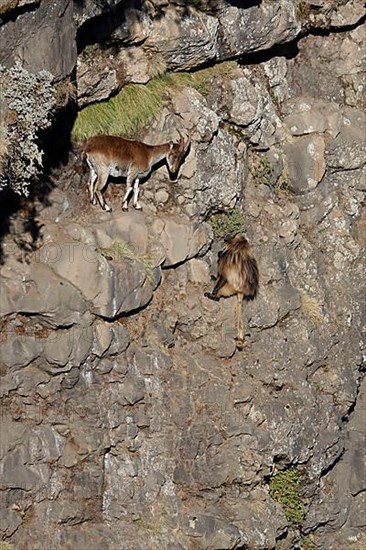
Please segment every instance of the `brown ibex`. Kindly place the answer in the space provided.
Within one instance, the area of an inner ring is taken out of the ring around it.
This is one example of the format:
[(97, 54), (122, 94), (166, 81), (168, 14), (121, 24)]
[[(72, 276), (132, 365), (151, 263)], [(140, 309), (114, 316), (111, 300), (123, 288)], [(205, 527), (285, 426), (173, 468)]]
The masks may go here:
[(125, 176), (127, 180), (127, 188), (122, 203), (122, 210), (128, 210), (128, 199), (133, 189), (133, 206), (141, 211), (141, 206), (138, 201), (140, 179), (149, 175), (154, 165), (161, 161), (166, 160), (170, 173), (174, 175), (178, 172), (189, 146), (190, 140), (181, 137), (177, 143), (171, 142), (153, 146), (137, 141), (128, 140), (117, 136), (100, 135), (92, 138), (87, 142), (84, 148), (84, 154), (90, 170), (90, 180), (88, 184), (91, 203), (96, 204), (97, 198), (101, 207), (107, 211), (111, 211), (111, 207), (106, 202), (102, 193), (107, 184), (109, 176), (116, 177)]
[(205, 293), (205, 296), (216, 301), (221, 297), (237, 296), (236, 312), (237, 328), (237, 348), (242, 349), (244, 345), (244, 327), (242, 307), (243, 299), (252, 300), (256, 297), (259, 287), (259, 273), (257, 261), (252, 254), (251, 249), (247, 240), (244, 236), (238, 234), (228, 239), (223, 249), (218, 255), (218, 277), (214, 288), (211, 293)]

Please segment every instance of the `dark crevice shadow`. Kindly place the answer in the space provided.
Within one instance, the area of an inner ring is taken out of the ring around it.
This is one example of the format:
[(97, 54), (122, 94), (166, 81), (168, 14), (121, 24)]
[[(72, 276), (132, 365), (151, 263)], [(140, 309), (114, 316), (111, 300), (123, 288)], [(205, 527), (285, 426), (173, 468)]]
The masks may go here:
[(6, 188), (0, 192), (0, 265), (4, 263), (5, 255), (3, 244), (4, 238), (11, 233), (20, 251), (30, 252), (38, 247), (41, 226), (38, 220), (37, 203), (47, 206), (51, 204), (48, 197), (55, 185), (51, 179), (51, 173), (67, 163), (71, 146), (71, 129), (76, 116), (76, 109), (73, 105), (56, 113), (51, 127), (41, 133), (38, 142), (40, 150), (44, 151), (43, 160), (43, 168), (39, 178), (30, 184), (28, 197), (23, 197), (14, 192), (11, 188)]
[(366, 13), (355, 23), (350, 25), (340, 26), (331, 26), (327, 28), (313, 27), (310, 28), (302, 34), (302, 37), (309, 35), (316, 36), (323, 36), (327, 37), (333, 34), (337, 34), (351, 32), (366, 22)]
[(45, 130), (42, 135), (42, 139), (39, 144), (44, 152), (44, 159), (43, 163), (46, 174), (50, 172), (58, 167), (67, 163), (70, 150), (72, 150), (71, 133), (77, 114), (77, 108), (75, 104), (72, 104), (57, 112), (56, 113), (51, 127)]
[(269, 49), (265, 49), (261, 51), (250, 53), (245, 54), (239, 57), (238, 60), (239, 64), (243, 66), (248, 65), (257, 65), (266, 62), (275, 57), (285, 57), (287, 60), (294, 59), (299, 53), (298, 43), (300, 39), (299, 35), (293, 41), (282, 44), (276, 44)]
[(0, 266), (3, 262), (4, 258), (3, 246), (2, 245), (4, 237), (9, 233), (11, 224), (11, 216), (18, 212), (21, 204), (21, 197), (10, 189), (5, 189), (0, 192)]
[(226, 3), (232, 5), (230, 6), (236, 7), (240, 9), (247, 9), (251, 7), (259, 6), (262, 2), (262, 0), (226, 0)]
[[(123, 30), (123, 25), (128, 21), (128, 25), (132, 24), (133, 20), (137, 21), (141, 20), (146, 10), (146, 3), (142, 0), (132, 0), (127, 2), (123, 0), (122, 1), (98, 15), (88, 20), (79, 27), (76, 38), (78, 54), (87, 46), (103, 42), (101, 46), (105, 45), (107, 47), (110, 42), (119, 42), (111, 36), (118, 28)], [(128, 29), (126, 29), (126, 37), (121, 34), (120, 41), (122, 42), (124, 38), (128, 41)]]

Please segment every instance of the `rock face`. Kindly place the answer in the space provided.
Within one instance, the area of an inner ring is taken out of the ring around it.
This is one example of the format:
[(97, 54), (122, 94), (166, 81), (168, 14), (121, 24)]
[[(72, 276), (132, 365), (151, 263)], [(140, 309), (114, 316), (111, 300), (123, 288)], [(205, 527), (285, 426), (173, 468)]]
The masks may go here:
[(62, 0), (58, 2), (49, 3), (44, 1), (31, 3), (28, 11), (23, 9), (24, 3), (18, 2), (10, 2), (1, 8), (0, 13), (7, 23), (0, 26), (0, 41), (2, 45), (0, 63), (8, 67), (14, 66), (16, 60), (21, 60), (22, 64), (27, 71), (35, 73), (45, 69), (52, 73), (57, 81), (61, 80), (70, 75), (75, 67), (77, 54), (76, 41), (76, 29), (73, 23), (73, 2), (69, 0)]
[[(204, 550), (324, 548), (329, 549), (363, 548), (366, 536), (364, 459), (363, 455), (365, 398), (362, 290), (364, 263), (365, 120), (362, 85), (363, 2), (252, 2), (244, 9), (236, 2), (206, 1), (197, 6), (183, 2), (122, 3), (110, 0), (75, 4), (72, 21), (68, 1), (59, 9), (44, 2), (5, 2), (3, 32), (7, 60), (20, 49), (18, 30), (26, 31), (31, 19), (47, 13), (42, 25), (68, 26), (68, 55), (62, 47), (57, 60), (51, 46), (48, 57), (23, 60), (37, 66), (54, 64), (56, 77), (61, 79), (73, 70), (72, 35), (77, 27), (80, 54), (77, 78), (81, 104), (108, 96), (128, 79), (150, 80), (155, 65), (184, 70), (209, 62), (266, 50), (263, 57), (241, 58), (227, 71), (213, 69), (203, 88), (189, 82), (167, 96), (159, 116), (142, 132), (145, 142), (161, 143), (182, 133), (191, 137), (191, 147), (176, 182), (171, 182), (165, 166), (159, 166), (141, 186), (143, 212), (119, 210), (124, 187), (111, 182), (106, 192), (114, 210), (110, 213), (89, 204), (85, 179), (70, 162), (54, 175), (56, 184), (44, 202), (35, 201), (35, 219), (22, 211), (11, 218), (2, 240), (3, 258), (0, 271), (2, 442), (0, 456), (3, 495), (0, 526), (2, 538), (20, 549), (86, 550), (200, 549)], [(235, 298), (213, 302), (203, 295), (212, 288), (221, 241), (214, 235), (212, 213), (222, 212), (227, 231), (234, 229), (225, 213), (236, 207), (261, 268), (259, 298), (243, 304), (247, 341), (243, 352), (236, 351)], [(274, 490), (275, 473), (297, 472), (299, 485)], [(281, 501), (280, 490), (291, 491), (290, 503)], [(309, 27), (329, 28), (329, 32), (305, 33)], [(39, 234), (36, 239), (28, 229), (32, 218)]]

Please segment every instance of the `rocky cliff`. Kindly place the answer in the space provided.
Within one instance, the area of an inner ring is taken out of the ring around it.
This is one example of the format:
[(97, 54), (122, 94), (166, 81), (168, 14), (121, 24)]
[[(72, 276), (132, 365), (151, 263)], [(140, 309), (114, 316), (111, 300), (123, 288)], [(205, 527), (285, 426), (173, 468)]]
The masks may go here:
[[(154, 91), (155, 109), (145, 117), (132, 118), (133, 135), (151, 144), (189, 134), (192, 144), (177, 181), (172, 183), (165, 166), (160, 166), (141, 186), (142, 212), (120, 210), (124, 184), (111, 184), (106, 192), (112, 213), (90, 204), (78, 154), (70, 150), (68, 163), (44, 175), (34, 192), (3, 224), (1, 279), (2, 510), (1, 537), (19, 550), (152, 549), (361, 549), (366, 544), (364, 446), (365, 441), (364, 322), (363, 314), (365, 150), (364, 75), (365, 8), (361, 1), (160, 1), (29, 1), (1, 2), (1, 62), (6, 72), (20, 59), (24, 70), (34, 74), (44, 68), (52, 75), (57, 113), (50, 133), (39, 142), (54, 162), (59, 154), (48, 144), (69, 131), (70, 118), (76, 118), (73, 136), (87, 137), (99, 123), (100, 105), (111, 96), (114, 116), (133, 108), (128, 89), (137, 103), (140, 94)], [(246, 231), (260, 265), (261, 287), (257, 300), (245, 303), (246, 345), (241, 353), (235, 349), (235, 298), (212, 302), (203, 296), (211, 287), (222, 236), (233, 229)], [(1, 127), (12, 128), (17, 109), (7, 106)]]

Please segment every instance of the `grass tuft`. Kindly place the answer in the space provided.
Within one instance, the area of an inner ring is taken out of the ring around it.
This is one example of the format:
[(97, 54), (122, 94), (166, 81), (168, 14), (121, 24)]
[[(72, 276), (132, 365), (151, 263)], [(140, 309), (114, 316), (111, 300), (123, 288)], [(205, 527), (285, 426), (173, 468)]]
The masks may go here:
[(319, 325), (323, 323), (324, 319), (320, 305), (315, 298), (311, 297), (307, 293), (303, 292), (301, 295), (301, 310), (305, 316), (309, 318), (314, 324)]
[(245, 223), (241, 212), (238, 208), (234, 208), (232, 211), (213, 214), (208, 220), (212, 227), (214, 234), (216, 238), (222, 238), (227, 235), (232, 234), (243, 233), (245, 230)]
[(146, 278), (152, 285), (154, 282), (153, 275), (153, 271), (154, 267), (152, 259), (147, 255), (134, 252), (128, 244), (121, 240), (117, 241), (114, 241), (110, 247), (100, 249), (101, 254), (108, 260), (112, 260), (118, 262), (125, 260), (123, 259), (135, 260), (140, 262), (144, 265), (146, 272)]
[(300, 546), (301, 550), (317, 550), (318, 547), (317, 547), (316, 543), (312, 540), (311, 535), (306, 535), (308, 536), (302, 536), (300, 539)]
[[(215, 76), (219, 74), (228, 76), (232, 75), (236, 64), (232, 62), (225, 62), (212, 67), (191, 73), (184, 72), (178, 73), (166, 72), (154, 78), (145, 85), (137, 84), (128, 84), (115, 96), (107, 101), (89, 105), (78, 113), (72, 132), (72, 136), (75, 141), (83, 141), (99, 134), (109, 134), (130, 138), (137, 137), (138, 133), (150, 122), (158, 116), (163, 108), (164, 102), (168, 95), (181, 90), (187, 86), (193, 87), (203, 95), (207, 94), (214, 81)], [(161, 71), (163, 66), (158, 66), (157, 72)]]
[(265, 184), (269, 187), (277, 194), (288, 188), (289, 180), (288, 162), (285, 155), (282, 150), (279, 152), (282, 163), (282, 171), (278, 178), (276, 179), (273, 165), (267, 155), (263, 154), (253, 154), (250, 161), (249, 170), (251, 172), (255, 185)]
[(80, 141), (88, 139), (98, 134), (105, 134), (118, 135), (126, 137), (134, 137), (145, 125), (159, 114), (163, 105), (163, 96), (167, 85), (164, 77), (160, 77), (151, 81), (146, 85), (130, 84), (125, 86), (118, 95), (105, 102), (90, 105), (79, 112), (73, 128), (72, 135), (76, 141)]

